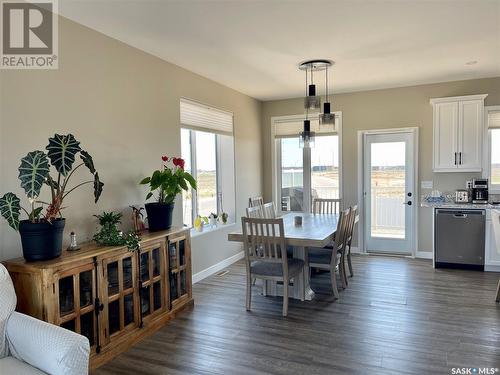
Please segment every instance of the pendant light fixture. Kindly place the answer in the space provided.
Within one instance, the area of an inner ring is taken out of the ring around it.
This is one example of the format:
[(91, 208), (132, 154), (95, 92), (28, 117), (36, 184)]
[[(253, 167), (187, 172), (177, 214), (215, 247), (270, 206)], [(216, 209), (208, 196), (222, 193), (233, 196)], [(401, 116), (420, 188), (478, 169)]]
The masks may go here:
[[(325, 68), (325, 88), (326, 98), (323, 104), (323, 113), (320, 113), (319, 118), (319, 122), (320, 126), (329, 129), (327, 130), (335, 131), (335, 115), (331, 111), (331, 103), (329, 102), (328, 89), (328, 64)], [(330, 66), (335, 63), (331, 62)]]
[[(305, 71), (306, 81), (306, 96), (304, 99), (304, 106), (306, 113), (306, 117), (303, 124), (303, 130), (300, 134), (299, 144), (301, 148), (305, 148), (314, 147), (315, 132), (311, 130), (311, 122), (309, 118), (309, 109), (321, 109), (321, 98), (316, 95), (316, 86), (313, 81), (313, 73), (324, 70), (325, 70), (334, 63), (329, 60), (309, 60), (299, 64), (299, 69)], [(330, 112), (330, 103), (328, 102), (326, 108), (328, 109), (327, 116)], [(308, 75), (310, 72), (311, 84), (308, 84)]]

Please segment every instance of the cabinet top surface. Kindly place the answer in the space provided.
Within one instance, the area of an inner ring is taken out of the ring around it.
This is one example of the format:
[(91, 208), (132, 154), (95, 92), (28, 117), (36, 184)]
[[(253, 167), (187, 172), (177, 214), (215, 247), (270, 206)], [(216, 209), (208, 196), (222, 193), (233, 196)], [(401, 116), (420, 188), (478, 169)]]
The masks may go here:
[[(92, 241), (81, 244), (79, 250), (73, 251), (63, 250), (60, 257), (51, 260), (35, 262), (28, 262), (22, 257), (7, 260), (2, 262), (6, 267), (13, 266), (22, 266), (27, 268), (40, 269), (54, 268), (69, 263), (99, 256), (118, 250), (127, 248), (124, 246), (99, 246), (93, 241)], [(149, 241), (161, 239), (169, 236), (181, 234), (185, 232), (189, 234), (189, 228), (172, 228), (168, 230), (155, 232), (144, 232), (140, 235), (142, 244)]]

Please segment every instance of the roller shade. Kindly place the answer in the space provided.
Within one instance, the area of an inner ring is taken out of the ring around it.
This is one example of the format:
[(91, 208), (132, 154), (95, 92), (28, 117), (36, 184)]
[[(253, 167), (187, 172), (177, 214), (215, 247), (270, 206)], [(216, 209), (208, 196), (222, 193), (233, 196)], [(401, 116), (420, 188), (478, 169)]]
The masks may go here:
[(500, 111), (496, 112), (490, 112), (488, 116), (488, 127), (491, 128), (500, 128)]
[(231, 135), (233, 134), (233, 114), (229, 112), (217, 109), (192, 101), (182, 98), (180, 101), (180, 117), (181, 127), (190, 129), (222, 134)]
[[(297, 137), (299, 133), (303, 131), (303, 120), (279, 120), (275, 122), (275, 138), (282, 138)], [(318, 117), (310, 117), (311, 125), (311, 131), (317, 132), (315, 134), (322, 135), (337, 134), (337, 125), (339, 120), (339, 116), (335, 115), (336, 124), (334, 132), (326, 126), (320, 127)]]

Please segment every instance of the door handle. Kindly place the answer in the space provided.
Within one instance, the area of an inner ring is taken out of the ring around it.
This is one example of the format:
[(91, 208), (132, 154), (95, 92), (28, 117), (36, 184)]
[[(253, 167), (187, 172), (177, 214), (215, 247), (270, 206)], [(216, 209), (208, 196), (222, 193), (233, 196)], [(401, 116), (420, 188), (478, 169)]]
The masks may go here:
[(455, 159), (454, 160), (454, 164), (457, 165), (457, 152), (454, 153)]
[(459, 164), (462, 165), (462, 152), (459, 152)]
[(409, 202), (403, 202), (404, 206), (405, 205), (411, 206), (412, 205), (412, 201), (407, 201)]

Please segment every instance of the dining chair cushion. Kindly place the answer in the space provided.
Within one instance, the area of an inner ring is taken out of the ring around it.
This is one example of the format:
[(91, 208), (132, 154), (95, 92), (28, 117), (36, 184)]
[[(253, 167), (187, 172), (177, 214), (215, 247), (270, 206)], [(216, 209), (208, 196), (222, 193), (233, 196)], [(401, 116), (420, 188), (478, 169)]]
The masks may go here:
[[(255, 261), (251, 263), (251, 273), (255, 275), (270, 276), (283, 276), (283, 268), (281, 263), (274, 263), (262, 261)], [(288, 260), (288, 271), (289, 275), (293, 275), (298, 273), (303, 268), (304, 264), (304, 260), (298, 259), (293, 258)]]
[(330, 264), (331, 262), (332, 250), (330, 249), (310, 249), (308, 252), (308, 257), (309, 263), (318, 264)]

